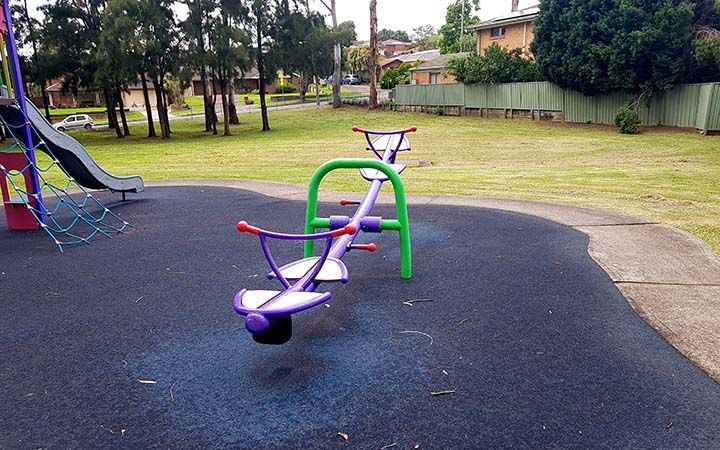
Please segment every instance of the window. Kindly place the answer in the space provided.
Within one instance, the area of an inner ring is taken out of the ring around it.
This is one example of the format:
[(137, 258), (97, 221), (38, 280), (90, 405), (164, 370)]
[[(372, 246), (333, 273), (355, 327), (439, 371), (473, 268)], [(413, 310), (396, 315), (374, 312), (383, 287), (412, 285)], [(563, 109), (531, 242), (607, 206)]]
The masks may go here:
[(504, 27), (493, 27), (495, 28), (491, 28), (491, 37), (500, 37), (505, 35), (506, 33), (506, 28)]
[(430, 84), (440, 84), (440, 73), (431, 73), (430, 76)]
[(66, 120), (66, 122), (74, 122), (76, 120), (75, 116), (69, 116)]

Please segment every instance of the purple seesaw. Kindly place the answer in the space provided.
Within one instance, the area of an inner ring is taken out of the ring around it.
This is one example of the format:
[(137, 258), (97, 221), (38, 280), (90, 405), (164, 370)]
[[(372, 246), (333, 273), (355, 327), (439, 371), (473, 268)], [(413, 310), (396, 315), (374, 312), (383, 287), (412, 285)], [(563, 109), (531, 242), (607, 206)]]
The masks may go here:
[[(401, 278), (411, 278), (411, 251), (409, 222), (404, 187), (399, 175), (407, 166), (395, 161), (398, 153), (412, 149), (405, 134), (417, 131), (416, 127), (390, 132), (370, 131), (353, 126), (352, 131), (364, 133), (368, 149), (376, 155), (378, 159), (338, 159), (329, 161), (318, 168), (310, 180), (305, 229), (305, 234), (290, 234), (267, 231), (242, 221), (237, 224), (238, 231), (258, 235), (262, 249), (271, 269), (267, 279), (277, 279), (285, 290), (242, 290), (235, 296), (233, 305), (236, 312), (245, 317), (245, 326), (257, 342), (268, 344), (284, 344), (292, 337), (292, 315), (327, 302), (333, 295), (329, 292), (315, 292), (322, 283), (331, 282), (347, 283), (349, 278), (347, 269), (342, 259), (347, 252), (353, 250), (376, 251), (376, 244), (354, 244), (360, 232), (379, 233), (386, 230), (398, 231), (400, 238), (401, 264)], [(361, 201), (341, 200), (340, 206), (357, 205), (357, 210), (352, 217), (337, 215), (326, 218), (317, 217), (318, 194), (320, 182), (328, 173), (340, 169), (359, 169), (362, 177), (371, 183), (369, 189)], [(304, 241), (305, 258), (280, 267), (273, 258), (268, 241), (270, 239), (289, 241)], [(395, 195), (396, 219), (389, 219), (370, 215), (383, 185), (387, 181), (391, 182)], [(319, 257), (314, 255), (315, 241), (325, 243)], [(316, 232), (322, 229), (330, 230), (326, 232)]]

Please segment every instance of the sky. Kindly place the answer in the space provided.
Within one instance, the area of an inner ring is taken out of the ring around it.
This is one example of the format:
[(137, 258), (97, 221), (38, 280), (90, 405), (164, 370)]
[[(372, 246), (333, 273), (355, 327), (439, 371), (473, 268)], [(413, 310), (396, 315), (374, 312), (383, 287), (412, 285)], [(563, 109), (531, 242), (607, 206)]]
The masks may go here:
[[(404, 30), (410, 34), (415, 27), (430, 24), (437, 29), (444, 25), (447, 7), (456, 0), (377, 0), (378, 30), (385, 28), (396, 30)], [(369, 0), (337, 0), (338, 21), (351, 20), (355, 22), (358, 40), (369, 40)], [(483, 20), (491, 19), (510, 11), (511, 5), (511, 0), (481, 0), (479, 17)], [(319, 0), (311, 0), (311, 7), (322, 12), (327, 11)], [(538, 1), (526, 0), (521, 0), (520, 7), (525, 7), (526, 4), (534, 4)]]
[[(378, 29), (386, 28), (406, 31), (410, 34), (415, 27), (430, 24), (437, 29), (445, 23), (445, 16), (447, 8), (454, 0), (377, 0), (378, 16)], [(369, 0), (336, 0), (339, 22), (350, 20), (355, 21), (358, 40), (369, 40)], [(480, 9), (479, 16), (483, 21), (510, 11), (511, 0), (480, 0)], [(39, 13), (35, 12), (37, 7), (48, 3), (48, 0), (28, 0), (28, 6), (32, 15), (37, 17)], [(324, 13), (328, 11), (319, 0), (311, 0), (311, 8)], [(537, 0), (521, 0), (520, 6), (537, 3)]]

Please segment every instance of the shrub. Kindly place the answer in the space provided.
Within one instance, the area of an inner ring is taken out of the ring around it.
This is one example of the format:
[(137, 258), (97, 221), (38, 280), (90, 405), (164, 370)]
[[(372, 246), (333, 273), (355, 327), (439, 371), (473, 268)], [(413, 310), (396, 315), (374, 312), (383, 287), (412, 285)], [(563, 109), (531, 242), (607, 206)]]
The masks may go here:
[(409, 84), (411, 79), (410, 69), (419, 65), (419, 62), (414, 64), (404, 63), (396, 68), (389, 69), (382, 77), (380, 81), (380, 87), (383, 89), (392, 89), (399, 84)]
[(484, 56), (473, 55), (450, 60), (446, 67), (449, 73), (455, 76), (457, 80), (465, 84), (526, 82), (537, 81), (542, 81), (542, 77), (534, 60), (524, 57), (521, 49), (507, 50), (494, 43), (486, 49)]
[(622, 134), (635, 134), (639, 133), (639, 127), (641, 122), (638, 114), (634, 108), (628, 106), (619, 110), (615, 118), (615, 124), (619, 129)]
[(283, 84), (285, 85), (277, 86), (276, 89), (276, 93), (281, 94), (293, 93), (297, 92), (297, 88), (292, 84)]

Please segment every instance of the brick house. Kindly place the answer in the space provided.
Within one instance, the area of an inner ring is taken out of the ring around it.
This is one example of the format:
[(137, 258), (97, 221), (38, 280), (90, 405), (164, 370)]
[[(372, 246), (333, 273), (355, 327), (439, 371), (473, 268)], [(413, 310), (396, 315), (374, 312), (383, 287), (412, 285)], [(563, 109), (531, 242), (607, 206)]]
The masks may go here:
[(468, 55), (468, 53), (457, 53), (453, 54), (447, 54), (441, 55), (414, 68), (410, 69), (411, 77), (411, 83), (416, 85), (437, 84), (448, 84), (457, 83), (456, 77), (445, 72), (445, 66), (451, 59), (463, 57)]
[(534, 37), (534, 21), (538, 14), (540, 6), (536, 5), (522, 9), (519, 8), (519, 0), (512, 0), (511, 10), (510, 14), (505, 15), (468, 27), (468, 30), (474, 30), (477, 34), (477, 53), (480, 55), (484, 54), (486, 48), (495, 43), (507, 49), (521, 48), (527, 56), (531, 56), (530, 47)]
[(392, 39), (378, 42), (378, 47), (382, 50), (385, 57), (390, 57), (406, 53), (414, 46), (411, 42), (406, 42)]

